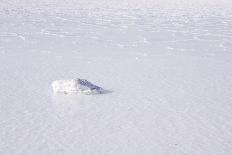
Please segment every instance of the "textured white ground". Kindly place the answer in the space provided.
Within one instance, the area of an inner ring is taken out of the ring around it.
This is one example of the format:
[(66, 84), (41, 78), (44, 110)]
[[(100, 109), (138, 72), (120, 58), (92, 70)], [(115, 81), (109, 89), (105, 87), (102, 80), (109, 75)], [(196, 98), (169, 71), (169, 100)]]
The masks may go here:
[[(0, 7), (0, 155), (43, 155), (50, 154), (75, 155), (79, 154), (84, 155), (123, 154), (132, 155), (136, 154), (167, 155), (228, 155), (232, 154), (232, 10), (228, 1), (198, 1), (202, 4), (188, 0), (186, 4), (175, 6), (175, 3), (157, 6), (158, 2), (137, 0), (135, 4), (128, 0), (123, 2), (96, 0), (89, 3), (83, 0), (79, 3), (71, 1), (37, 1), (1, 0)], [(108, 94), (88, 96), (80, 95), (53, 95), (50, 84), (54, 79), (84, 78), (110, 91)]]

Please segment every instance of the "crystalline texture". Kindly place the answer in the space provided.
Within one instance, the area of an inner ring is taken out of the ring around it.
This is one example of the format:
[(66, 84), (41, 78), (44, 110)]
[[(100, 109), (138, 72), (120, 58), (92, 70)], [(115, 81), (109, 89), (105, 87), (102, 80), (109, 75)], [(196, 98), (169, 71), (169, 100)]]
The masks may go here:
[(57, 80), (53, 82), (52, 81), (52, 86), (53, 90), (56, 94), (58, 92), (69, 93), (74, 93), (91, 94), (99, 94), (103, 93), (104, 90), (100, 87), (95, 85), (88, 81), (84, 79), (73, 79), (69, 80)]

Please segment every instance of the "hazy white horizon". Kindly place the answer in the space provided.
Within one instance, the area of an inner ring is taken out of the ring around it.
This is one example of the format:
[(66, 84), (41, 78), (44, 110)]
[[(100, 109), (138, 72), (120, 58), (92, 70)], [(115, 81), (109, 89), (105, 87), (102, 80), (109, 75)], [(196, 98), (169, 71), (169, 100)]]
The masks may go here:
[(0, 7), (52, 7), (50, 6), (59, 7), (66, 7), (74, 8), (78, 7), (91, 8), (102, 8), (100, 7), (106, 8), (104, 7), (113, 8), (151, 8), (155, 7), (168, 8), (191, 8), (218, 7), (226, 7), (226, 8), (231, 6), (232, 2), (231, 0), (7, 0), (2, 0), (0, 3)]

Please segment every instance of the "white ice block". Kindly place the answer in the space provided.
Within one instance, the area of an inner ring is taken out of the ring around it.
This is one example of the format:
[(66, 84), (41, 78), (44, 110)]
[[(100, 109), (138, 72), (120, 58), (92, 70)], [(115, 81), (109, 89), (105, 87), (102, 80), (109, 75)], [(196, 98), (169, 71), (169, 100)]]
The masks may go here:
[(54, 93), (60, 92), (67, 93), (75, 93), (90, 94), (99, 94), (103, 93), (104, 90), (100, 87), (95, 85), (84, 79), (80, 79), (76, 78), (78, 79), (64, 80), (57, 80), (52, 82), (52, 86)]

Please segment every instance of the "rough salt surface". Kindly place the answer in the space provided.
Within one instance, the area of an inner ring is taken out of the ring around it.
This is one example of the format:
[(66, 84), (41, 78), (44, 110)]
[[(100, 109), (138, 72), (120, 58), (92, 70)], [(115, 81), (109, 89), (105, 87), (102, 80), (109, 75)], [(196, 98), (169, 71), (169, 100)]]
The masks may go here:
[(80, 79), (76, 78), (78, 79), (64, 80), (57, 80), (53, 82), (52, 81), (52, 86), (54, 93), (60, 92), (67, 93), (78, 93), (90, 95), (91, 94), (99, 94), (103, 93), (104, 90), (100, 87), (95, 85), (88, 81), (84, 79)]

